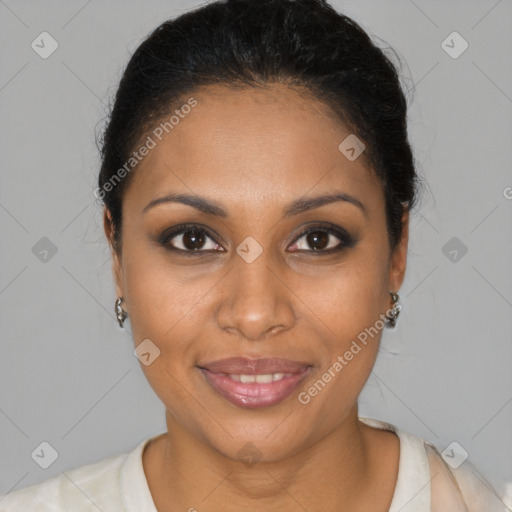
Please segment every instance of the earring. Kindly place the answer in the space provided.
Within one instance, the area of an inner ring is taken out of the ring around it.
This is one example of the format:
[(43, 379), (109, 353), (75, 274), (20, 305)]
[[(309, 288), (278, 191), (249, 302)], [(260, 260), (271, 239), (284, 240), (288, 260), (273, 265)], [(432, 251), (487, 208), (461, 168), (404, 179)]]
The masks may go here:
[(386, 316), (388, 325), (391, 327), (394, 327), (399, 314), (402, 309), (402, 305), (398, 302), (399, 298), (398, 294), (392, 291), (389, 292), (393, 304), (391, 310), (389, 310)]
[(118, 297), (115, 302), (115, 311), (117, 319), (121, 328), (123, 328), (124, 321), (127, 316), (127, 315), (126, 311), (122, 308), (122, 305), (123, 297)]

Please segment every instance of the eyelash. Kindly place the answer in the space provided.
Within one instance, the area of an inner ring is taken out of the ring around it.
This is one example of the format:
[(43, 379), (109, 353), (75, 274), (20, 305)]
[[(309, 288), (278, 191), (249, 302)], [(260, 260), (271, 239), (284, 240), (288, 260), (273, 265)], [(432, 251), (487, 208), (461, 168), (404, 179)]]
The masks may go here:
[[(319, 255), (331, 254), (353, 246), (356, 241), (343, 229), (329, 223), (318, 225), (311, 225), (301, 229), (299, 234), (291, 244), (294, 244), (308, 234), (322, 231), (334, 236), (340, 240), (339, 244), (335, 247), (330, 249), (308, 250), (300, 249), (295, 252), (304, 252)], [(210, 252), (224, 252), (213, 250), (187, 250), (174, 247), (169, 244), (172, 239), (179, 235), (185, 234), (188, 231), (197, 231), (206, 235), (219, 246), (220, 244), (215, 241), (215, 237), (205, 228), (197, 224), (182, 224), (174, 227), (171, 232), (165, 232), (160, 238), (159, 242), (167, 249), (188, 256), (196, 256)]]

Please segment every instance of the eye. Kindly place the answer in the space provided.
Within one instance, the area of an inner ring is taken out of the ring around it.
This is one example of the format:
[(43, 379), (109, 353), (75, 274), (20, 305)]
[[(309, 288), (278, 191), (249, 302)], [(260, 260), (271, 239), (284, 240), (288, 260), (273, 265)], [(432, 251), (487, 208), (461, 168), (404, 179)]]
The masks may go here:
[[(329, 253), (341, 250), (346, 247), (350, 247), (354, 245), (354, 240), (345, 230), (331, 224), (325, 225), (310, 226), (302, 230), (300, 236), (292, 245), (292, 252), (304, 251), (309, 252)], [(309, 250), (307, 246), (311, 248)]]
[[(335, 252), (354, 245), (355, 241), (344, 229), (331, 224), (327, 225), (315, 225), (302, 229), (300, 235), (291, 246), (291, 252), (313, 252), (325, 254)], [(166, 231), (160, 238), (160, 243), (170, 250), (183, 253), (185, 255), (194, 255), (209, 252), (224, 252), (222, 246), (215, 241), (213, 236), (203, 226), (192, 224), (175, 226), (170, 232)]]
[(213, 251), (218, 251), (221, 247), (208, 233), (205, 229), (197, 225), (181, 225), (176, 227), (170, 232), (166, 232), (161, 238), (160, 243), (170, 250), (176, 251), (180, 251), (184, 253), (197, 253)]

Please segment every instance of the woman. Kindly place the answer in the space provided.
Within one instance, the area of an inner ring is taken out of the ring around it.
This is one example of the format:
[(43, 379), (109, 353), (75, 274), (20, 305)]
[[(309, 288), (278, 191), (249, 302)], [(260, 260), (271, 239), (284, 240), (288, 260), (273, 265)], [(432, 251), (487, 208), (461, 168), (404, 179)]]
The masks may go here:
[(356, 512), (501, 511), (507, 508), (467, 461), (455, 470), (431, 444), (382, 421), (359, 417), (357, 399), (374, 365), (383, 328), (395, 325), (401, 308), (398, 294), (406, 268), (409, 214), (416, 197), (416, 175), (406, 127), (406, 103), (395, 67), (354, 21), (338, 13), (321, 0), (235, 0), (212, 3), (159, 26), (141, 45), (130, 60), (120, 84), (103, 142), (102, 163), (96, 195), (104, 204), (104, 229), (112, 250), (117, 299), (114, 307), (121, 327), (129, 317), (137, 353), (149, 383), (166, 407), (167, 432), (139, 444), (131, 453), (113, 456), (3, 497), (0, 510), (209, 511), (331, 510)]

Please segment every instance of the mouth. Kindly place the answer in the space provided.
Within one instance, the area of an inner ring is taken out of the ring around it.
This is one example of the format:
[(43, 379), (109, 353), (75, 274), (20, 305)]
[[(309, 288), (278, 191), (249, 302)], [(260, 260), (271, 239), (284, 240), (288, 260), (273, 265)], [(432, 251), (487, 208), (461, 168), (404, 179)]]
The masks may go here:
[(241, 357), (236, 357), (203, 364), (198, 367), (213, 390), (233, 404), (243, 408), (255, 408), (266, 407), (280, 403), (294, 391), (313, 367), (308, 363), (276, 358), (269, 358), (253, 359)]

